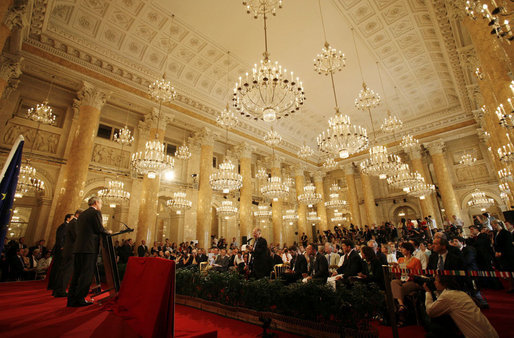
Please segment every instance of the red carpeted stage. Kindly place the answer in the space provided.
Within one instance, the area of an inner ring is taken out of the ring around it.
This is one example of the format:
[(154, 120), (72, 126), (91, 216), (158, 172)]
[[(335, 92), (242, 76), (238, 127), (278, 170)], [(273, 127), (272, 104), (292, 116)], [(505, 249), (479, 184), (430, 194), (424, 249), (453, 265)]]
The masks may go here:
[[(82, 308), (66, 308), (66, 298), (53, 298), (50, 291), (46, 291), (46, 281), (0, 283), (0, 337), (29, 337), (33, 336), (42, 337), (137, 337), (136, 333), (127, 322), (112, 312), (99, 305), (94, 305)], [(263, 330), (258, 326), (231, 319), (185, 306), (176, 305), (175, 312), (175, 337), (257, 337)], [(514, 296), (503, 291), (490, 291), (484, 292), (492, 308), (484, 312), (497, 330), (501, 337), (514, 337), (514, 328), (511, 324), (514, 317)], [(414, 326), (400, 328), (400, 337), (424, 337), (424, 332), (421, 328)], [(392, 337), (390, 327), (378, 326), (380, 337)], [(295, 337), (293, 335), (282, 332), (275, 332), (278, 337)]]

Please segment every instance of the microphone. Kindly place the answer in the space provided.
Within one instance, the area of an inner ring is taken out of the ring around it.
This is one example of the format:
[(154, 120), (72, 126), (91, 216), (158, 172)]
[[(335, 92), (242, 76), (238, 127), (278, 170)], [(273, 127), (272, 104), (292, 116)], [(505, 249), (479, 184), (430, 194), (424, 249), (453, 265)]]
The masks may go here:
[(126, 230), (128, 230), (130, 232), (134, 231), (134, 229), (130, 228), (128, 225), (123, 222), (119, 220), (115, 220), (125, 226)]

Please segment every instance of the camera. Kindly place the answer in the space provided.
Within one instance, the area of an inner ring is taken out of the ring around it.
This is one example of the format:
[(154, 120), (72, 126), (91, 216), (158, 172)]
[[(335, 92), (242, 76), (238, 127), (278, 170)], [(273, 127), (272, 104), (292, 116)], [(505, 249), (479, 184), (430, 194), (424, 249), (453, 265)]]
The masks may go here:
[(434, 283), (435, 279), (434, 277), (418, 276), (414, 276), (413, 281), (421, 286), (426, 283), (427, 287), (433, 292), (436, 291), (436, 288)]

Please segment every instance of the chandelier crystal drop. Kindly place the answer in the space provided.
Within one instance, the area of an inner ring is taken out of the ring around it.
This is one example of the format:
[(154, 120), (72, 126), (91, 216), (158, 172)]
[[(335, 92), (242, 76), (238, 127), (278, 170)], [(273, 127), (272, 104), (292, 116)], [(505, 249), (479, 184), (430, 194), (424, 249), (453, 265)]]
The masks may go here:
[(513, 181), (514, 177), (510, 169), (506, 168), (502, 168), (504, 169), (498, 170), (498, 176), (500, 180), (502, 183), (511, 182)]
[(263, 196), (274, 201), (278, 201), (280, 199), (286, 198), (289, 194), (289, 186), (285, 183), (283, 183), (281, 177), (273, 176), (267, 179), (269, 180), (261, 188), (261, 192)]
[(192, 201), (187, 199), (186, 197), (186, 193), (182, 191), (178, 191), (173, 193), (173, 198), (167, 201), (167, 206), (176, 211), (177, 214), (181, 214), (183, 211), (188, 210), (192, 207)]
[(319, 74), (329, 75), (342, 70), (342, 68), (346, 66), (345, 62), (346, 58), (342, 51), (339, 51), (332, 47), (330, 45), (327, 41), (324, 45), (320, 54), (318, 54), (314, 60), (314, 70)]
[(227, 103), (227, 105), (223, 111), (220, 111), (216, 118), (216, 123), (223, 128), (228, 129), (232, 129), (237, 125), (238, 121), (238, 120), (234, 113), (232, 112)]
[(504, 164), (509, 164), (514, 162), (514, 151), (513, 146), (509, 143), (497, 149), (498, 157), (500, 161)]
[(122, 181), (114, 180), (110, 180), (107, 185), (107, 188), (102, 189), (98, 191), (98, 196), (102, 198), (102, 200), (112, 204), (120, 204), (129, 200), (130, 198), (130, 193), (124, 189), (124, 184)]
[(264, 167), (260, 167), (257, 172), (256, 174), (256, 178), (261, 179), (267, 179), (269, 177), (267, 171)]
[(314, 153), (313, 149), (309, 146), (305, 144), (302, 146), (301, 146), (297, 154), (301, 159), (306, 159), (314, 154)]
[(398, 170), (402, 163), (400, 157), (396, 155), (392, 154), (388, 154), (386, 146), (375, 146), (369, 149), (369, 153), (370, 157), (360, 163), (361, 171), (368, 175), (375, 176), (379, 176), (380, 179), (386, 179), (388, 176), (393, 175), (398, 172)]
[(219, 169), (209, 176), (209, 181), (210, 185), (213, 190), (217, 191), (221, 191), (226, 194), (239, 189), (242, 187), (243, 181), (242, 176), (235, 171), (235, 166), (229, 159), (225, 159), (219, 166)]
[(470, 201), (467, 202), (467, 203), (469, 207), (486, 208), (494, 204), (494, 200), (490, 198), (487, 198), (485, 193), (481, 191), (477, 188), (472, 192), (472, 196)]
[(307, 205), (310, 207), (322, 201), (322, 196), (320, 193), (316, 193), (316, 189), (314, 185), (313, 184), (309, 184), (304, 187), (304, 193), (300, 194), (298, 197), (298, 201), (303, 204)]
[(308, 212), (307, 217), (307, 221), (314, 223), (315, 223), (319, 222), (321, 218), (317, 215), (317, 212), (313, 210), (313, 211)]
[(296, 210), (292, 209), (287, 209), (282, 217), (283, 217), (283, 220), (290, 221), (294, 221), (298, 219), (298, 214), (297, 216)]
[(254, 211), (254, 216), (258, 218), (268, 218), (272, 216), (272, 212), (269, 207), (270, 206), (264, 205), (259, 205), (258, 208), (258, 210)]
[(461, 160), (459, 162), (460, 165), (466, 166), (468, 167), (473, 165), (477, 160), (476, 158), (472, 157), (472, 155), (470, 154), (465, 154), (461, 156)]
[(184, 145), (179, 146), (175, 153), (175, 157), (181, 160), (187, 160), (191, 158), (192, 154), (189, 150), (189, 148), (186, 144), (182, 144)]
[(27, 114), (27, 118), (33, 121), (44, 124), (49, 125), (54, 125), (56, 121), (56, 115), (52, 114), (53, 108), (48, 104), (48, 100), (45, 99), (42, 103), (38, 104), (34, 107), (28, 109)]
[(407, 135), (402, 137), (402, 142), (401, 140), (400, 146), (407, 152), (411, 151), (418, 148), (419, 146), (419, 141), (411, 135)]
[(329, 128), (317, 137), (317, 142), (319, 150), (328, 154), (338, 156), (341, 158), (347, 158), (352, 154), (362, 151), (368, 147), (369, 140), (367, 134), (366, 129), (351, 124), (349, 116), (341, 114), (337, 108), (336, 111), (336, 115), (329, 119)]
[(402, 128), (403, 126), (403, 122), (396, 116), (391, 115), (390, 111), (388, 109), (388, 115), (384, 120), (384, 121), (381, 126), (381, 130), (385, 132), (393, 132)]
[(163, 103), (168, 102), (172, 102), (176, 96), (176, 92), (174, 88), (171, 84), (171, 81), (165, 79), (165, 75), (163, 75), (162, 79), (158, 79), (149, 85), (149, 94), (155, 101)]
[(340, 198), (340, 193), (341, 189), (337, 183), (333, 183), (329, 189), (330, 191), (329, 197), (329, 201), (325, 201), (325, 206), (327, 209), (344, 210), (347, 208), (347, 201)]
[(234, 206), (232, 201), (230, 200), (223, 200), (221, 206), (217, 208), (217, 211), (220, 215), (229, 217), (234, 215), (237, 214), (238, 210), (239, 209), (235, 206)]
[(368, 111), (368, 110), (376, 107), (380, 104), (381, 100), (380, 96), (367, 86), (365, 82), (362, 83), (363, 87), (359, 93), (357, 98), (355, 100), (355, 104), (356, 108), (362, 111)]
[(273, 147), (277, 146), (282, 140), (282, 138), (272, 127), (271, 130), (267, 132), (265, 136), (264, 137), (264, 141), (268, 146)]
[(16, 189), (15, 196), (17, 198), (21, 198), (25, 195), (30, 192), (39, 192), (45, 190), (44, 182), (36, 178), (35, 179), (36, 173), (36, 169), (29, 164), (25, 164), (20, 167), (19, 177)]
[(134, 140), (134, 138), (131, 131), (126, 124), (125, 126), (116, 132), (114, 133), (113, 140), (123, 146), (130, 146)]
[(328, 157), (323, 163), (323, 167), (327, 170), (335, 169), (337, 166), (337, 162), (332, 157)]
[(154, 178), (163, 171), (175, 168), (174, 167), (174, 159), (165, 153), (165, 145), (158, 140), (147, 141), (145, 145), (145, 150), (138, 152), (132, 154), (131, 164), (138, 174), (144, 175), (148, 175), (149, 178)]
[(275, 16), (278, 9), (282, 8), (282, 0), (247, 0), (242, 2), (247, 9), (247, 13), (253, 15), (254, 18), (258, 18), (259, 16), (268, 15), (270, 14)]

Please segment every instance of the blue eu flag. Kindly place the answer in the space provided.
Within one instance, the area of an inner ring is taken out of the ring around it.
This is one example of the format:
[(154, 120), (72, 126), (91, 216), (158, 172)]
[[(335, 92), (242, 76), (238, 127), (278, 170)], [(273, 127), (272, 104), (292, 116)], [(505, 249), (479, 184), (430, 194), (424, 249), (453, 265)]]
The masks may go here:
[(5, 237), (7, 232), (12, 210), (13, 203), (21, 165), (22, 153), (24, 142), (24, 138), (20, 135), (13, 147), (2, 170), (0, 177), (0, 252), (3, 250)]

